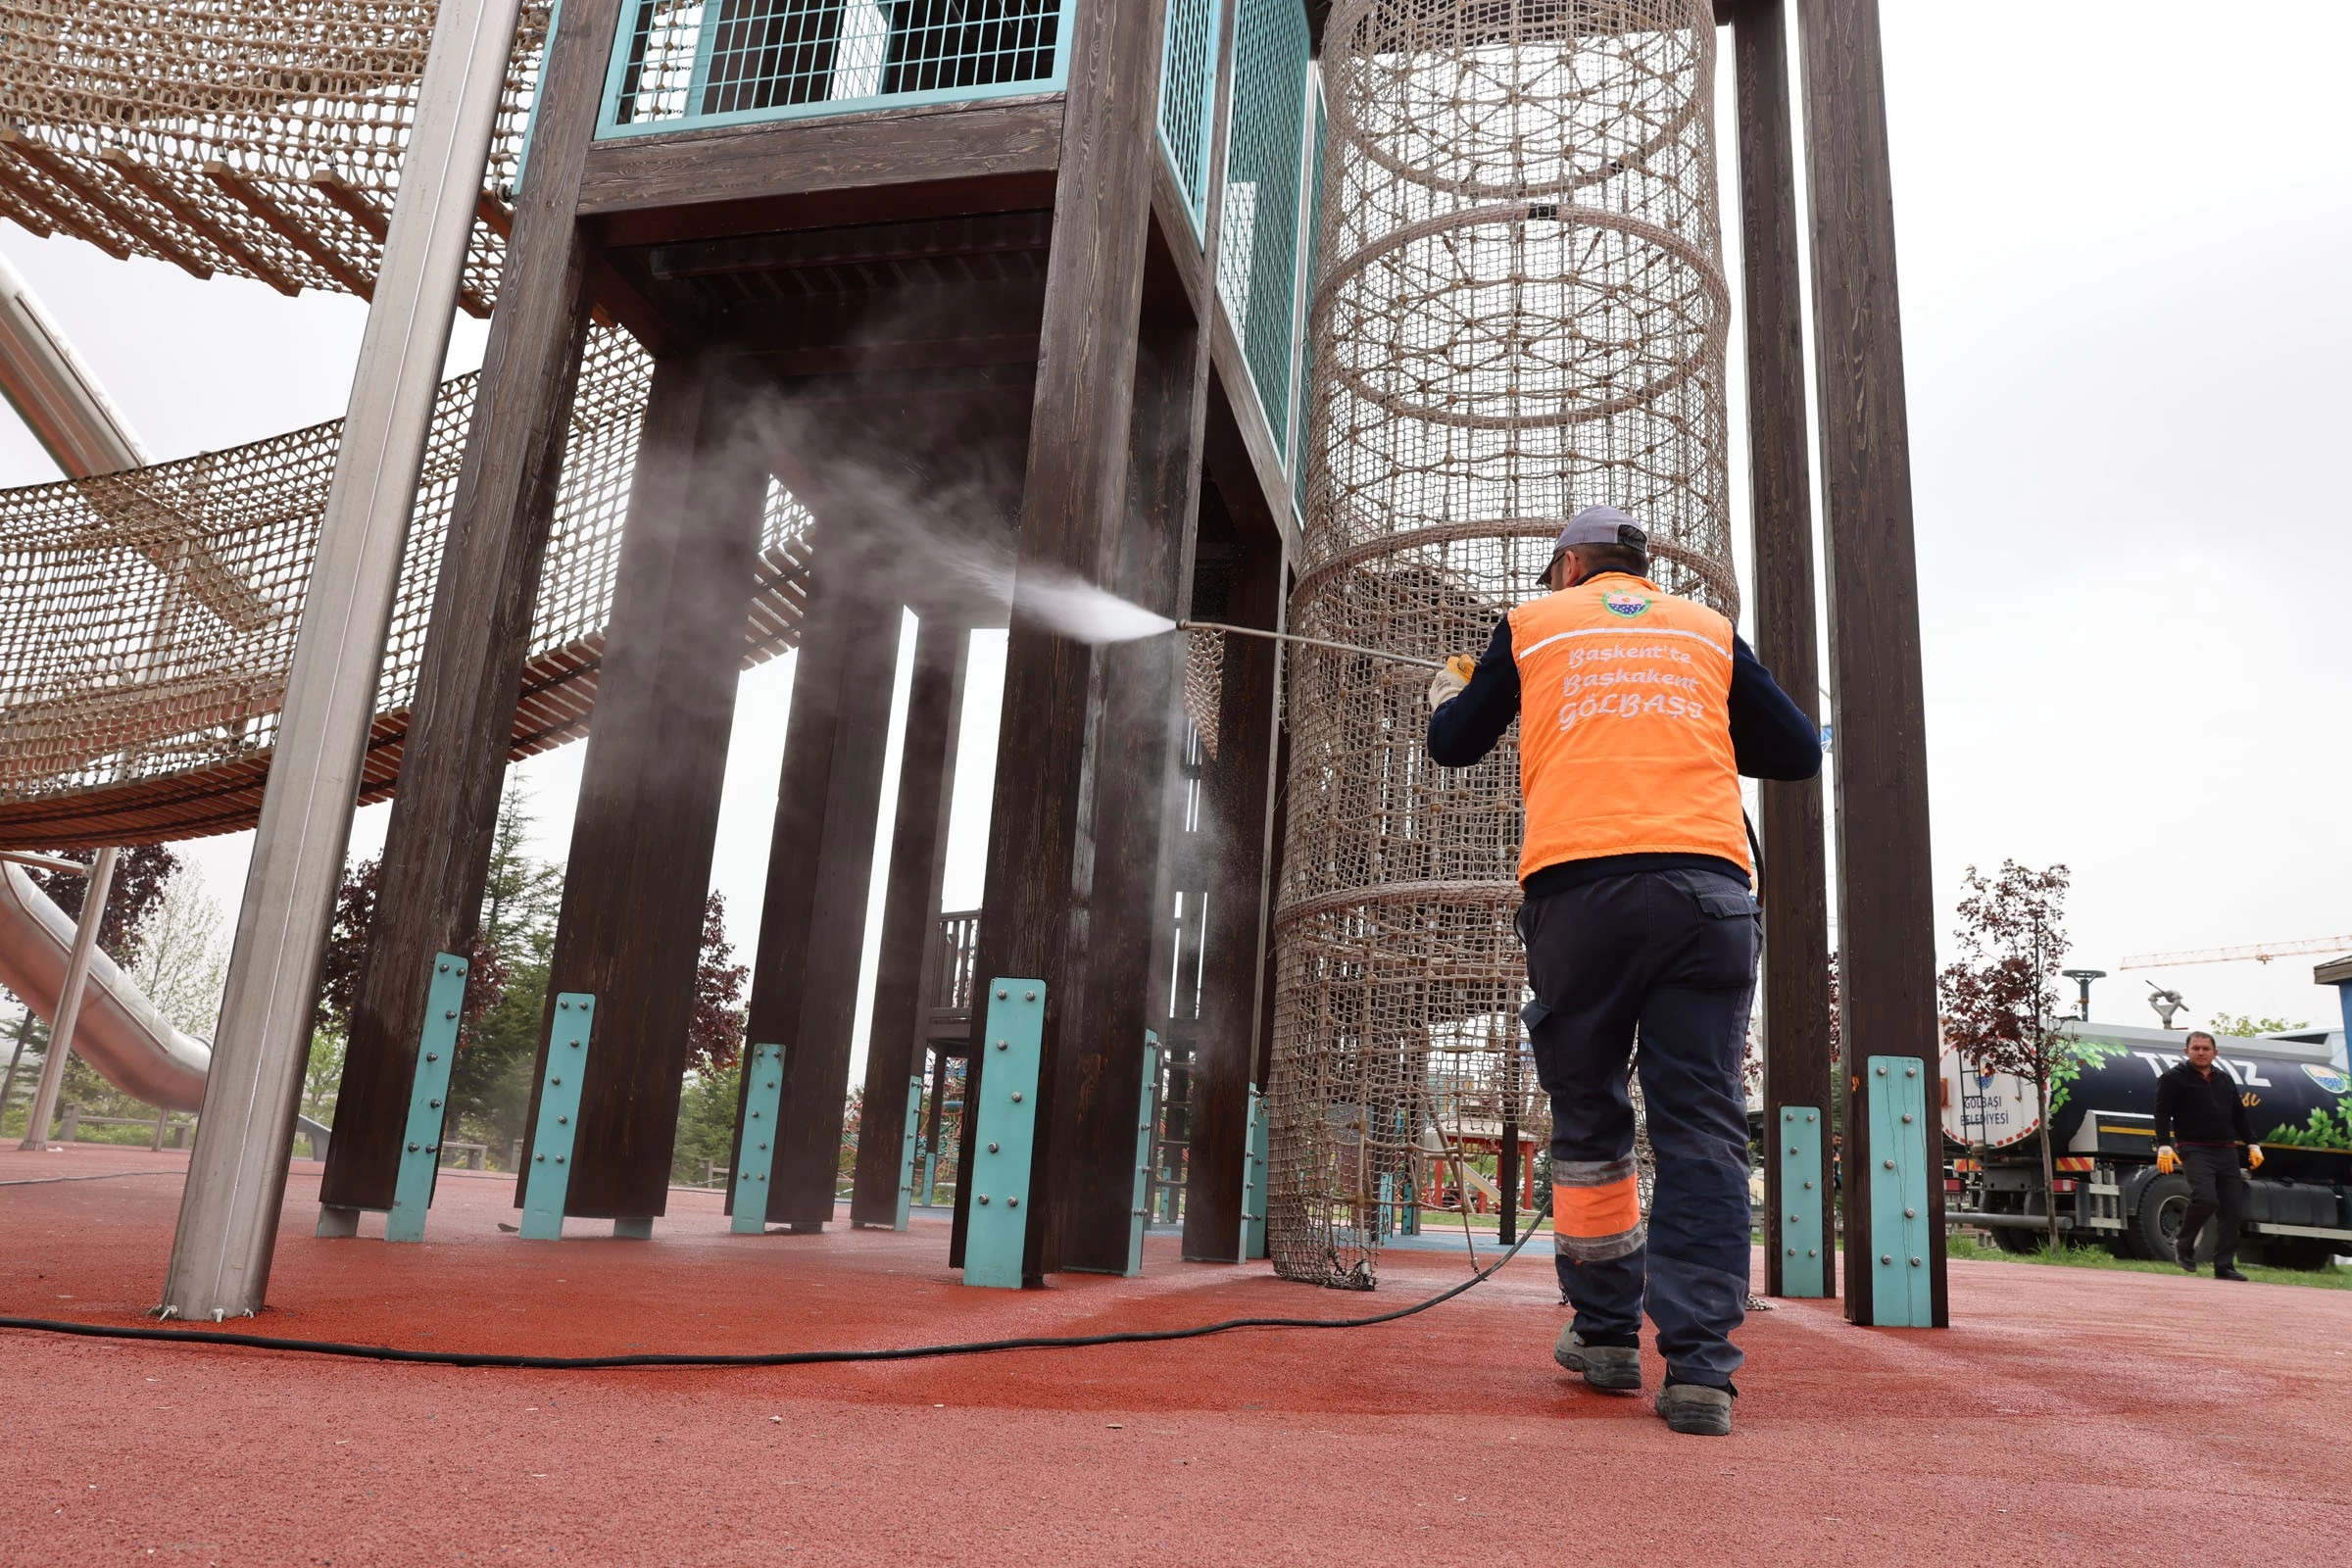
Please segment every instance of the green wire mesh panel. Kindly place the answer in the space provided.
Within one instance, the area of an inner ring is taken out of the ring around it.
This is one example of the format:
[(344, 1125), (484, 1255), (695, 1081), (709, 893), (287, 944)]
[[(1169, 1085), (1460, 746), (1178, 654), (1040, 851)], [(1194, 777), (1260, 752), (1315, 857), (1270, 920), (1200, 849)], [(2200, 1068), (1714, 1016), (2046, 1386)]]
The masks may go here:
[[(1310, 164), (1311, 172), (1306, 218), (1307, 251), (1305, 266), (1301, 274), (1309, 293), (1319, 276), (1322, 257), (1322, 217), (1325, 183), (1323, 168), (1328, 128), (1326, 108), (1320, 91), (1313, 95), (1313, 134)], [(1307, 465), (1301, 454), (1294, 462), (1294, 506), (1302, 519), (1307, 500)], [(1311, 386), (1314, 345), (1311, 334), (1301, 331), (1298, 376), (1301, 388)]]
[(1163, 53), (1158, 125), (1162, 149), (1184, 197), (1198, 234), (1204, 223), (1209, 166), (1213, 137), (1219, 0), (1168, 0)]
[(629, 132), (1053, 90), (1062, 87), (1060, 52), (1072, 0), (634, 0), (624, 7), (600, 133)]
[(1234, 98), (1219, 247), (1218, 288), (1241, 338), (1244, 355), (1278, 452), (1290, 451), (1290, 397), (1296, 316), (1298, 215), (1309, 44), (1305, 16), (1298, 0), (1241, 0), (1236, 38)]

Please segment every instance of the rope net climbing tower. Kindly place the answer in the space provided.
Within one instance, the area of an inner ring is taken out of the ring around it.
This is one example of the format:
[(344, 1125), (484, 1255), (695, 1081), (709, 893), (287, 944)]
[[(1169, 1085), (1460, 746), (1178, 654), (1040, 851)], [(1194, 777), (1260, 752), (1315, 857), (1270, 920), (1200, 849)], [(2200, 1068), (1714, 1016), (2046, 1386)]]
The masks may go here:
[[(1310, 352), (1304, 551), (1290, 615), (1296, 633), (1435, 659), (1484, 649), (1500, 614), (1534, 594), (1564, 517), (1587, 504), (1620, 505), (1648, 527), (1660, 586), (1737, 613), (1725, 492), (1724, 347), (1729, 306), (1720, 254), (1712, 115), (1715, 33), (1708, 0), (1340, 0), (1328, 24), (1323, 57), (1329, 127)], [(1268, 1250), (1285, 1277), (1369, 1289), (1382, 1235), (1425, 1182), (1463, 1189), (1453, 1154), (1527, 1129), (1543, 1147), (1548, 1112), (1521, 1040), (1524, 959), (1512, 929), (1521, 827), (1515, 731), (1477, 768), (1438, 769), (1424, 754), (1426, 671), (1305, 647), (1291, 655), (1287, 693), (1292, 745), (1285, 848), (1277, 913)]]

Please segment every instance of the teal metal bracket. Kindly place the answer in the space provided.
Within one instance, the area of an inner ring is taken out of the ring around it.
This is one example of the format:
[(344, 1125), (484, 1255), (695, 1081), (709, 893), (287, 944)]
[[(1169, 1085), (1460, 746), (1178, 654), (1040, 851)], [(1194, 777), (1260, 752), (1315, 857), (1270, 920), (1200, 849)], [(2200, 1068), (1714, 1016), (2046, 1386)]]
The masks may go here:
[(1868, 1058), (1872, 1296), (1872, 1322), (1879, 1326), (1933, 1327), (1931, 1242), (1928, 1215), (1928, 1135), (1923, 1068), (1918, 1057), (1875, 1056)]
[(976, 1095), (968, 1079), (964, 1098), (967, 1115), (976, 1115), (971, 1196), (966, 1224), (964, 1284), (1014, 1290), (1021, 1287), (1035, 1139), (1035, 1110), (1041, 1067), (1046, 986), (1040, 979), (998, 978), (990, 982), (985, 1026), (973, 1049), (987, 1053)]
[(1246, 1261), (1267, 1257), (1267, 1173), (1270, 1139), (1266, 1109), (1261, 1092), (1253, 1085), (1250, 1093), (1243, 1211), (1242, 1256)]
[(1142, 1274), (1143, 1249), (1149, 1217), (1150, 1185), (1153, 1164), (1155, 1134), (1159, 1117), (1161, 1051), (1156, 1031), (1145, 1030), (1144, 1063), (1137, 1142), (1137, 1158), (1134, 1185), (1126, 1277), (1137, 1277)]
[(903, 1232), (908, 1230), (920, 1143), (920, 1115), (924, 1079), (920, 1074), (910, 1075), (902, 1150), (899, 1191), (894, 1229)]
[(449, 1084), (460, 1024), (468, 965), (465, 958), (446, 953), (437, 953), (430, 980), (392, 1207), (387, 1216), (385, 1237), (388, 1242), (421, 1242), (436, 1180)]
[(776, 1043), (756, 1045), (746, 1070), (749, 1075), (741, 1145), (734, 1185), (730, 1230), (734, 1234), (764, 1234), (766, 1230), (784, 1065), (784, 1048)]
[(1781, 1214), (1778, 1230), (1783, 1251), (1780, 1274), (1784, 1298), (1817, 1298), (1825, 1296), (1826, 1259), (1825, 1196), (1820, 1189), (1822, 1121), (1820, 1107), (1785, 1105), (1778, 1136)]
[(520, 1235), (529, 1240), (557, 1240), (562, 1238), (585, 1063), (593, 1025), (595, 998), (590, 994), (560, 993), (549, 1040)]

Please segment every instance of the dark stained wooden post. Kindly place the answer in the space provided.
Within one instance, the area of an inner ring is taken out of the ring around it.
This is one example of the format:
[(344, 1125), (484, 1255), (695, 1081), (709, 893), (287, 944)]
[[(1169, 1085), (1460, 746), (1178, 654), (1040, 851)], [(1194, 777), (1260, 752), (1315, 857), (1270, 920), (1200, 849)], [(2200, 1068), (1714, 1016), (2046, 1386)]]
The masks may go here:
[[(1844, 1211), (1848, 1222), (1847, 1316), (1857, 1324), (1874, 1322), (1869, 1266), (1852, 1267), (1855, 1238), (1867, 1240), (1871, 1172), (1863, 1061), (1871, 1055), (1914, 1055), (1931, 1085), (1938, 1062), (1935, 931), (1917, 588), (1891, 187), (1877, 0), (1799, 0), (1811, 244), (1833, 674), (1840, 947)], [(1934, 1174), (1929, 1183), (1930, 1268), (1935, 1324), (1948, 1323), (1942, 1184)], [(1930, 1173), (1940, 1172), (1939, 1123), (1931, 1114), (1923, 1127)]]
[(458, 483), (385, 848), (365, 976), (357, 1002), (320, 1201), (329, 1208), (391, 1207), (430, 963), (437, 952), (468, 953), (474, 938), (531, 619), (589, 315), (596, 253), (575, 217), (582, 172), (597, 117), (620, 0), (572, 0), (550, 44), (532, 137)]
[[(1788, 98), (1785, 0), (1743, 0), (1733, 18), (1738, 112), (1754, 570), (1753, 603), (1758, 656), (1799, 706), (1818, 720), (1819, 668), (1793, 142)], [(1821, 783), (1763, 782), (1760, 794), (1761, 896), (1765, 910), (1764, 1088), (1767, 1292), (1783, 1291), (1781, 1158), (1771, 1145), (1783, 1105), (1815, 1106), (1826, 1118), (1836, 1103), (1829, 1008), (1826, 855)], [(1824, 1196), (1825, 1244), (1830, 1242), (1831, 1142), (1825, 1121), (1815, 1192)], [(1825, 1289), (1838, 1289), (1834, 1242), (1822, 1261)]]
[[(597, 997), (595, 1032), (585, 1072), (566, 1208), (573, 1215), (638, 1219), (664, 1213), (721, 794), (768, 473), (732, 417), (743, 399), (722, 366), (667, 360), (656, 365), (616, 569), (616, 589), (583, 770), (549, 977), (544, 1042), (558, 992), (586, 992)], [(531, 1169), (527, 1145), (518, 1206)], [(535, 1087), (526, 1129), (538, 1122)]]
[[(1055, 1232), (1047, 1253), (1054, 1268), (1123, 1273), (1128, 1259), (1145, 1031), (1158, 1016), (1171, 980), (1170, 926), (1181, 773), (1183, 640), (1163, 634), (1097, 650), (1100, 726), (1092, 762), (1093, 872), (1084, 949), (1074, 956), (1078, 982), (1063, 1013), (1055, 1092), (1040, 1113), (1054, 1117), (1046, 1167)], [(1205, 337), (1178, 299), (1166, 298), (1145, 312), (1138, 338), (1126, 502), (1106, 582), (1113, 592), (1172, 618), (1187, 606), (1200, 471), (1200, 437), (1206, 375)]]
[(970, 631), (959, 619), (936, 611), (920, 620), (910, 685), (867, 1058), (851, 1223), (885, 1226), (895, 1225), (910, 1076), (924, 1072), (928, 1018), (926, 986), (939, 919)]
[[(1259, 1031), (1269, 1022), (1260, 1009), (1269, 909), (1267, 895), (1276, 723), (1275, 703), (1278, 645), (1266, 639), (1227, 637), (1218, 716), (1219, 752), (1204, 769), (1202, 810), (1208, 902), (1201, 1009), (1193, 1063), (1191, 1130), (1183, 1248), (1187, 1260), (1239, 1262), (1249, 1100)], [(1286, 570), (1279, 536), (1261, 530), (1242, 540), (1222, 612), (1201, 617), (1280, 630), (1283, 620)], [(1210, 510), (1213, 487), (1203, 495), (1203, 514)]]
[[(794, 681), (748, 1018), (747, 1044), (775, 1043), (785, 1048), (785, 1071), (766, 1218), (801, 1230), (816, 1231), (833, 1216), (858, 986), (900, 634), (899, 605), (876, 586), (854, 545), (857, 510), (844, 494), (805, 495), (816, 514), (810, 590)], [(737, 1152), (744, 1135), (739, 1104)]]
[[(1165, 728), (1133, 751), (1108, 729), (1118, 721), (1108, 659), (1043, 626), (1016, 602), (1010, 626), (974, 1006), (975, 1039), (984, 1028), (991, 977), (1038, 977), (1048, 982), (1036, 1159), (1023, 1274), (1035, 1282), (1065, 1252), (1080, 1267), (1121, 1263), (1130, 1202), (1144, 1002), (1137, 972), (1121, 977), (1133, 1004), (1105, 1007), (1087, 992), (1115, 937), (1103, 921), (1124, 916), (1096, 885), (1110, 860), (1097, 829), (1115, 826), (1097, 815), (1103, 772), (1160, 764), (1149, 788), (1164, 786)], [(1107, 585), (1118, 572), (1116, 543), (1127, 530), (1141, 307), (1149, 236), (1163, 14), (1162, 0), (1078, 0), (1071, 19), (1062, 142), (1020, 524), (1018, 570), (1022, 576), (1067, 573)], [(970, 1142), (986, 1053), (975, 1050), (966, 1098), (964, 1171), (971, 1170)], [(960, 1262), (969, 1182), (960, 1182), (952, 1262)], [(1119, 1181), (1092, 1172), (1115, 1155)]]

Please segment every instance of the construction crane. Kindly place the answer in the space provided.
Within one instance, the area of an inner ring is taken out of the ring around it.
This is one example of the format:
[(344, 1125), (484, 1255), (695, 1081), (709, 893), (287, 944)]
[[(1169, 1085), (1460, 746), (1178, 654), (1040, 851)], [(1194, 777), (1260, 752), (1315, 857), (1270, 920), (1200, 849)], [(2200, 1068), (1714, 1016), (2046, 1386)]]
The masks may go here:
[(2119, 968), (2132, 969), (2251, 960), (2266, 963), (2279, 957), (2352, 952), (2352, 934), (2328, 937), (2274, 942), (2236, 948), (2190, 950), (2137, 956), (2125, 958)]

